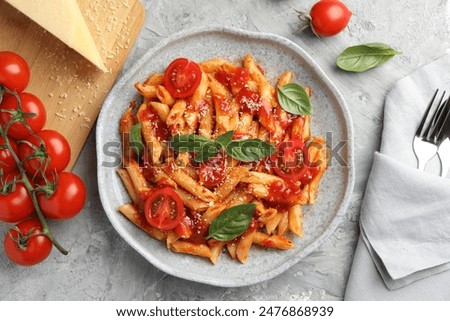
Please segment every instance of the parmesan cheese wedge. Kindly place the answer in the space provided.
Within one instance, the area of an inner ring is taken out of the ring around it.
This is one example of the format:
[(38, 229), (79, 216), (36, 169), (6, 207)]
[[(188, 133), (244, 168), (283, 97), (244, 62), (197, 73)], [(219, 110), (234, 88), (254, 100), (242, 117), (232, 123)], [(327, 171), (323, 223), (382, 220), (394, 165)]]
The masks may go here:
[(71, 48), (75, 50), (104, 72), (108, 71), (107, 70), (81, 12), (76, 0), (5, 0), (10, 4), (58, 38)]

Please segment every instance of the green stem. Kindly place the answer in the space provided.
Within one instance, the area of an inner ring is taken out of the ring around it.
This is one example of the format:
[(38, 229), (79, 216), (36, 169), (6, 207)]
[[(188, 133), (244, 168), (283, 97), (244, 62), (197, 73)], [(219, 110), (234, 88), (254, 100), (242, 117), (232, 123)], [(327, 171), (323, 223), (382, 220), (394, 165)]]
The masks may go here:
[[(64, 249), (56, 239), (50, 229), (39, 205), (35, 191), (30, 181), (25, 173), (22, 163), (10, 144), (9, 138), (7, 135), (7, 133), (12, 123), (13, 122), (8, 122), (3, 130), (1, 130), (1, 135), (3, 138), (7, 147), (15, 161), (19, 170), (21, 174), (21, 180), (30, 195), (43, 229), (43, 233), (49, 238), (54, 245), (62, 254), (67, 255), (68, 251)], [(9, 92), (14, 95), (20, 104), (20, 99), (15, 92)]]

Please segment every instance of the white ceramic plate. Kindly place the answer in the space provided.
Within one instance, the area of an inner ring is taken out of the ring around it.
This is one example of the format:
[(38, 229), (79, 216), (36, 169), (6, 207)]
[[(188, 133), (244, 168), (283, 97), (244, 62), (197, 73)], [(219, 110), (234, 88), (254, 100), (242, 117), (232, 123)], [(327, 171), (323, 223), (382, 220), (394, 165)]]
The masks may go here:
[[(99, 193), (107, 216), (119, 234), (137, 251), (156, 267), (175, 276), (203, 283), (227, 287), (250, 285), (275, 277), (286, 270), (316, 249), (336, 228), (345, 212), (353, 188), (354, 178), (352, 126), (349, 112), (341, 95), (330, 80), (306, 52), (293, 42), (275, 35), (256, 33), (230, 28), (196, 29), (171, 36), (152, 48), (140, 59), (135, 61), (131, 69), (117, 81), (104, 103), (97, 124), (97, 148)], [(145, 80), (150, 73), (164, 71), (165, 66), (174, 59), (181, 56), (197, 61), (202, 61), (215, 57), (220, 57), (239, 62), (247, 53), (251, 53), (266, 71), (267, 76), (274, 81), (282, 71), (292, 70), (296, 76), (295, 81), (303, 85), (312, 87), (313, 91), (312, 105), (314, 109), (312, 121), (312, 134), (327, 137), (329, 144), (336, 146), (340, 141), (345, 143), (339, 154), (348, 166), (343, 166), (334, 160), (321, 181), (317, 203), (313, 206), (304, 206), (304, 237), (300, 239), (293, 236), (295, 248), (287, 251), (282, 251), (252, 247), (248, 261), (243, 265), (229, 258), (227, 254), (221, 256), (217, 264), (213, 265), (206, 259), (171, 252), (160, 242), (151, 238), (116, 211), (119, 205), (129, 202), (129, 198), (116, 172), (118, 164), (113, 164), (120, 153), (120, 136), (118, 130), (119, 119), (131, 100), (137, 96), (133, 84)]]

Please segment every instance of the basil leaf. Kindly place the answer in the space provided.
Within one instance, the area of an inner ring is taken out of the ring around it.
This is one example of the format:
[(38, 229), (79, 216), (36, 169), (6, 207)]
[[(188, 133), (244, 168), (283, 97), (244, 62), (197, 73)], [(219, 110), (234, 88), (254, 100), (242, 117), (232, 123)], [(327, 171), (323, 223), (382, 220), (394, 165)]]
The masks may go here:
[(256, 208), (256, 204), (242, 204), (229, 208), (220, 214), (217, 218), (213, 220), (209, 228), (209, 233), (208, 238), (213, 238), (220, 241), (228, 241), (232, 240), (241, 235), (247, 230), (251, 222)]
[(194, 160), (197, 162), (204, 162), (213, 157), (218, 153), (221, 148), (221, 145), (215, 142), (210, 142), (212, 143), (207, 143), (203, 145), (199, 152), (196, 153)]
[(387, 45), (382, 43), (370, 43), (368, 44), (359, 45), (346, 48), (337, 58), (336, 65), (340, 68), (346, 71), (357, 72), (361, 72), (378, 67), (386, 62), (396, 55), (401, 53)]
[(169, 147), (173, 148), (176, 152), (200, 152), (205, 145), (215, 143), (207, 138), (198, 135), (192, 134), (185, 134), (183, 135), (172, 136), (169, 141)]
[(233, 134), (234, 136), (234, 131), (229, 131), (217, 137), (215, 141), (217, 142), (224, 147), (226, 147), (232, 140)]
[(297, 115), (308, 115), (312, 114), (312, 109), (309, 97), (304, 88), (299, 85), (295, 83), (290, 83), (278, 88), (277, 93), (279, 102), (282, 108), (286, 111), (292, 114)]
[(232, 141), (227, 145), (225, 150), (227, 154), (233, 158), (241, 161), (248, 162), (257, 161), (272, 154), (277, 151), (275, 147), (261, 140), (256, 138), (257, 139), (252, 139)]
[(144, 149), (144, 145), (142, 141), (141, 131), (142, 127), (142, 123), (137, 123), (131, 127), (130, 134), (130, 147), (133, 147), (137, 149), (138, 153), (141, 153)]

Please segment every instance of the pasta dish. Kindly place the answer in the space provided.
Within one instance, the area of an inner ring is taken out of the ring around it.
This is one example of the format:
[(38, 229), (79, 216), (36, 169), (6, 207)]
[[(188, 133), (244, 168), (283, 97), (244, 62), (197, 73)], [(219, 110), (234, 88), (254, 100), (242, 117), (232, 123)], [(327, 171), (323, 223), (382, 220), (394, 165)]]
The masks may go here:
[(118, 173), (130, 197), (130, 203), (121, 205), (118, 209), (124, 216), (152, 237), (163, 242), (171, 251), (205, 257), (215, 264), (222, 253), (226, 253), (243, 264), (248, 258), (253, 245), (281, 250), (293, 249), (292, 237), (303, 237), (303, 221), (302, 206), (315, 204), (320, 181), (327, 167), (327, 152), (323, 138), (312, 135), (310, 126), (312, 111), (311, 103), (312, 89), (296, 84), (292, 71), (284, 71), (272, 84), (263, 67), (252, 55), (247, 54), (239, 64), (220, 58), (197, 63), (186, 58), (177, 58), (168, 65), (164, 72), (154, 72), (145, 81), (134, 84), (140, 99), (132, 100), (119, 123), (123, 149), (123, 164)]

